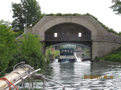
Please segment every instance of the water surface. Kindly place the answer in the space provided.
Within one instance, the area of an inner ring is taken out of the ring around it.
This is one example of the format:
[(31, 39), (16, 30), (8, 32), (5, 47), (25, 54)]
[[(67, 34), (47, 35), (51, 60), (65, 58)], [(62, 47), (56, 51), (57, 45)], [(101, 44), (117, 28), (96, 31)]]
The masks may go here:
[[(71, 63), (68, 62), (60, 63), (56, 60), (56, 61), (48, 65), (44, 68), (42, 70), (42, 74), (44, 74), (46, 78), (48, 78), (59, 82), (63, 84), (66, 88), (66, 90), (103, 90), (121, 90), (121, 66), (117, 65), (108, 64), (103, 62), (95, 62), (91, 63), (90, 61), (83, 62), (81, 61), (83, 54), (81, 57), (80, 53), (76, 53), (77, 62)], [(61, 86), (57, 84), (51, 82), (47, 82), (46, 85), (48, 86), (49, 90), (62, 90)], [(88, 78), (89, 79), (84, 79), (85, 74), (87, 76), (102, 76), (102, 78), (94, 79), (96, 78), (92, 79)], [(42, 88), (42, 82), (35, 82), (36, 88)], [(111, 75), (114, 78), (109, 78)], [(107, 78), (103, 78), (107, 76), (108, 78), (106, 79)], [(88, 56), (89, 55), (85, 56), (88, 57)]]

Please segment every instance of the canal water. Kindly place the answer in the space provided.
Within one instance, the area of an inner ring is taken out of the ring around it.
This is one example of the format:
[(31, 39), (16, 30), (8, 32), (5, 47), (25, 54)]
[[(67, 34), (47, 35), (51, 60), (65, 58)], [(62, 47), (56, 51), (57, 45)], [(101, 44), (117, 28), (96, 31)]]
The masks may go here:
[[(83, 55), (79, 53), (75, 53), (76, 59), (77, 57), (77, 62), (71, 63), (68, 62), (60, 63), (56, 60), (56, 61), (48, 65), (44, 68), (42, 70), (42, 74), (44, 74), (46, 78), (48, 78), (57, 81), (61, 83), (65, 86), (66, 90), (103, 90), (121, 90), (121, 66), (117, 65), (109, 64), (102, 62), (95, 62), (91, 63), (90, 61), (83, 62), (81, 61), (82, 57), (84, 58), (88, 58), (89, 55)], [(47, 90), (62, 90), (62, 87), (60, 85), (50, 82), (46, 82), (46, 87), (47, 85), (49, 89)], [(41, 89), (43, 83), (37, 82), (33, 85), (36, 85), (36, 88)], [(98, 76), (98, 78), (94, 78), (95, 77), (93, 76)], [(90, 77), (94, 77), (92, 78)]]

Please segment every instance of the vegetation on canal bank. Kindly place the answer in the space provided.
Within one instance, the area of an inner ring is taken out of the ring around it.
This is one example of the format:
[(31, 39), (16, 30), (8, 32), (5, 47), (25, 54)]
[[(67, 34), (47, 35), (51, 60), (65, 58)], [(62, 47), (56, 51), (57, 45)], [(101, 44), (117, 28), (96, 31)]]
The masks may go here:
[(11, 32), (11, 28), (10, 23), (2, 20), (0, 22), (0, 71), (1, 71), (16, 64), (17, 63), (23, 61), (28, 64), (34, 67), (35, 68), (39, 67), (47, 63), (45, 60), (45, 57), (42, 52), (40, 52), (42, 45), (40, 42), (40, 38), (36, 35), (32, 35), (31, 33), (28, 33), (28, 35), (23, 34), (23, 38), (21, 38), (17, 41), (15, 41), (15, 35), (16, 35), (12, 30)]
[[(34, 68), (38, 66), (38, 67), (45, 64), (46, 63), (45, 60), (44, 54), (40, 51), (42, 46), (42, 43), (41, 45), (40, 40), (41, 40), (38, 35), (33, 35), (30, 33), (27, 34), (29, 35), (24, 34), (22, 35), (24, 36), (17, 41), (21, 44), (18, 45), (18, 49), (16, 53), (17, 54), (14, 54), (12, 59), (11, 59), (10, 63), (12, 63), (12, 65), (14, 65), (19, 62), (24, 61), (28, 64), (34, 67)], [(14, 63), (11, 62), (13, 62), (14, 60)]]
[(117, 62), (121, 63), (121, 45), (118, 49), (114, 50), (109, 54), (105, 56), (98, 58), (99, 57), (94, 58), (97, 59), (107, 61)]
[(13, 43), (15, 43), (15, 36), (13, 32), (9, 30), (11, 30), (11, 28), (10, 23), (3, 20), (1, 20), (0, 23), (0, 71), (3, 69), (7, 68), (9, 63), (10, 59), (12, 59), (12, 55), (15, 54), (17, 46), (18, 45)]
[(53, 58), (53, 59), (58, 57), (60, 55), (60, 51), (55, 51), (53, 47), (52, 49), (52, 45), (50, 46), (48, 46), (46, 52), (47, 50), (47, 58), (48, 60)]

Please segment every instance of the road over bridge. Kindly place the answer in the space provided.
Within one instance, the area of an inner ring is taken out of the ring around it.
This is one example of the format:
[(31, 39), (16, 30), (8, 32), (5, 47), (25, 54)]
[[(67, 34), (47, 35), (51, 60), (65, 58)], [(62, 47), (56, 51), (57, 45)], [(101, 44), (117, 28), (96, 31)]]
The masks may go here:
[[(45, 46), (43, 48), (44, 51), (46, 46), (62, 43), (74, 43), (83, 44), (89, 46), (91, 50), (91, 57), (93, 60), (96, 56), (99, 57), (100, 57), (109, 53), (113, 50), (117, 48), (121, 45), (121, 37), (118, 36), (114, 34), (109, 32), (97, 21), (91, 16), (44, 16), (34, 27), (30, 28), (27, 29), (27, 31), (32, 33), (33, 34), (37, 34), (42, 40), (41, 42), (45, 43)], [(26, 29), (23, 31), (26, 32)]]

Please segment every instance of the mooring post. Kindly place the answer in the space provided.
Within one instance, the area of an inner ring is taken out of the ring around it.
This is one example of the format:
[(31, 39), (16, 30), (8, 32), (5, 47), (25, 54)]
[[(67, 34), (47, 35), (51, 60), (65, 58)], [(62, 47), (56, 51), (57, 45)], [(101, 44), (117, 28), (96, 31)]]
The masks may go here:
[(43, 75), (43, 90), (45, 90), (46, 84), (44, 77)]

